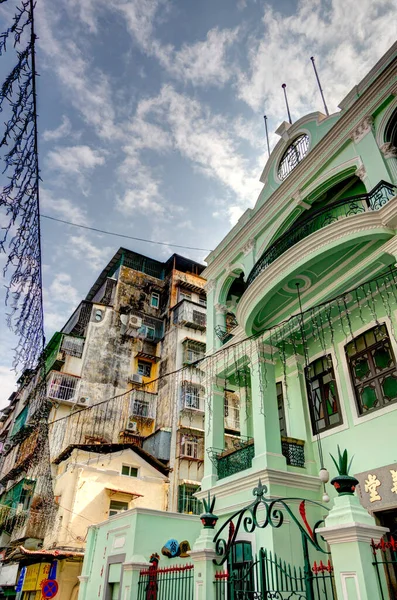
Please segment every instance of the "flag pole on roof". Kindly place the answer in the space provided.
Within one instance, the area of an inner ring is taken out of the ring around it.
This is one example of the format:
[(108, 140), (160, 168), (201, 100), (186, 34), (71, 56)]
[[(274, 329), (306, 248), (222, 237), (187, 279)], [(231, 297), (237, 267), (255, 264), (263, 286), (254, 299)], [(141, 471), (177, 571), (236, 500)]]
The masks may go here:
[(287, 95), (286, 90), (287, 85), (284, 83), (283, 82), (282, 87), (284, 91), (284, 94), (287, 111), (288, 115), (289, 123), (292, 124), (292, 121), (289, 107)]
[(270, 158), (270, 150), (269, 139), (268, 132), (267, 121), (267, 117), (268, 116), (264, 115), (265, 128), (266, 134), (267, 147), (268, 151), (268, 155)]
[(327, 106), (324, 96), (323, 90), (320, 81), (317, 71), (314, 58), (313, 55), (310, 59), (312, 63), (317, 82), (324, 106), (325, 112), (327, 116), (329, 116), (329, 112)]

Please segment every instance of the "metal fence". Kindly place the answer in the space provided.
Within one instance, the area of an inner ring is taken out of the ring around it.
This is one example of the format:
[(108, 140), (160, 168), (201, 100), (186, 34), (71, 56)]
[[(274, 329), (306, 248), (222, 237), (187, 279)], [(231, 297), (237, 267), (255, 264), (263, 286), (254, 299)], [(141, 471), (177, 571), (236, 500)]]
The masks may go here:
[(156, 564), (148, 569), (141, 571), (138, 586), (138, 591), (137, 600), (193, 600), (194, 580), (194, 565), (190, 564), (184, 565), (178, 565), (159, 569)]
[(291, 566), (276, 555), (261, 549), (257, 559), (241, 564), (232, 565), (229, 571), (216, 571), (214, 582), (215, 590), (215, 600), (268, 600), (272, 598), (280, 600), (288, 599), (301, 600), (337, 600), (334, 582), (333, 569), (329, 560), (325, 565), (321, 560), (318, 564), (314, 562), (310, 572), (306, 572), (302, 567)]
[(381, 540), (379, 543), (375, 543), (373, 539), (371, 542), (371, 546), (374, 558), (373, 564), (375, 569), (381, 597), (382, 600), (395, 600), (397, 597), (397, 542), (391, 535), (388, 541)]

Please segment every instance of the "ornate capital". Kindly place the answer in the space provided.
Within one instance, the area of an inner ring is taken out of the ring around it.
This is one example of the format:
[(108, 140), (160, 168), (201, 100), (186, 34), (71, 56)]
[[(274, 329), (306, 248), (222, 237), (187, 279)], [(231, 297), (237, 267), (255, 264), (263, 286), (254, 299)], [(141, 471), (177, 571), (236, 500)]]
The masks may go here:
[(250, 238), (243, 247), (242, 249), (244, 256), (246, 256), (252, 251), (255, 249), (255, 245), (256, 241), (254, 238)]
[(374, 120), (372, 116), (368, 115), (368, 116), (364, 118), (361, 122), (351, 133), (351, 138), (356, 144), (363, 138), (371, 131), (372, 131)]
[(211, 293), (215, 288), (216, 286), (216, 280), (214, 279), (210, 280), (208, 280), (204, 286), (204, 288), (207, 294)]
[(395, 159), (397, 156), (397, 149), (391, 142), (387, 142), (380, 146), (380, 150), (384, 157), (386, 159), (394, 157)]
[(363, 181), (364, 181), (365, 178), (367, 174), (366, 175), (366, 171), (364, 165), (362, 165), (355, 171), (355, 175)]
[(224, 305), (218, 303), (217, 305), (216, 303), (214, 307), (217, 314), (227, 314), (228, 310), (228, 308)]

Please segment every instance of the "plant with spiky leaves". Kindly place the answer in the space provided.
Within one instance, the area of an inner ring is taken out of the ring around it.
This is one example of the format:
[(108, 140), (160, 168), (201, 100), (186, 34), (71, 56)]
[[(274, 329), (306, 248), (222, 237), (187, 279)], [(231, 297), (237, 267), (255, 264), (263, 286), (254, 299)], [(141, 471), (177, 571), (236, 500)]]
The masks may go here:
[(346, 448), (342, 454), (339, 445), (337, 446), (338, 452), (338, 461), (330, 454), (331, 458), (335, 465), (338, 472), (339, 476), (349, 476), (349, 472), (351, 467), (354, 456), (351, 458), (348, 464), (348, 454)]

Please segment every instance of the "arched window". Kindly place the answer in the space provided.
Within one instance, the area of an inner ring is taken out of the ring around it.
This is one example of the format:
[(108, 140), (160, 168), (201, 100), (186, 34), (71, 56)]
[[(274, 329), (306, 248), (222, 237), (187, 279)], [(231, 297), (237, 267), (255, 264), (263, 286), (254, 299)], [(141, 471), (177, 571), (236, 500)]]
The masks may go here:
[(395, 109), (385, 129), (384, 140), (392, 144), (392, 146), (397, 147), (397, 109)]
[(306, 133), (299, 136), (292, 142), (283, 155), (279, 164), (278, 171), (278, 177), (283, 181), (302, 160), (306, 155), (309, 149), (309, 137)]

